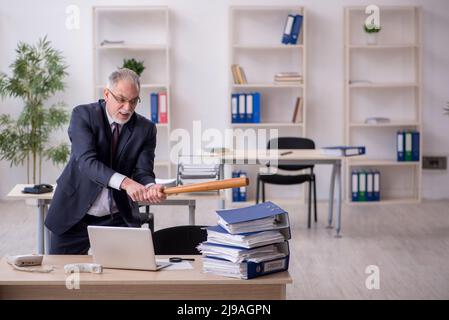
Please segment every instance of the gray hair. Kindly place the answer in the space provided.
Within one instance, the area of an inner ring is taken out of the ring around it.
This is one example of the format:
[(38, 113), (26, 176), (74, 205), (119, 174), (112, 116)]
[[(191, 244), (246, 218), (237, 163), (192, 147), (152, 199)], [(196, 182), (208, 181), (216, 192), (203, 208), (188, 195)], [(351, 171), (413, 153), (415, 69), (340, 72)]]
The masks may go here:
[(138, 75), (133, 71), (129, 69), (125, 68), (121, 68), (119, 69), (114, 71), (108, 76), (107, 87), (109, 89), (113, 89), (118, 83), (119, 82), (125, 80), (130, 82), (134, 84), (138, 91), (140, 91), (140, 80)]

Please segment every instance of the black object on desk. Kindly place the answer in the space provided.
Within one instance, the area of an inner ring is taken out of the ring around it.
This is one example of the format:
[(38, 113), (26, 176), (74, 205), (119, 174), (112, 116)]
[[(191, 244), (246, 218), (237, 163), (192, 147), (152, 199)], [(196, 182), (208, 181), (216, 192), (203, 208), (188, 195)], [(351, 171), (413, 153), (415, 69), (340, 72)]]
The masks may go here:
[(22, 191), (22, 193), (38, 194), (47, 193), (53, 192), (53, 186), (49, 184), (38, 184), (31, 187), (25, 187)]
[(174, 257), (170, 257), (168, 262), (177, 263), (184, 261), (194, 261), (196, 260), (192, 258), (188, 258)]
[(284, 155), (292, 154), (292, 151), (285, 151), (287, 152), (283, 152), (279, 154), (283, 156)]

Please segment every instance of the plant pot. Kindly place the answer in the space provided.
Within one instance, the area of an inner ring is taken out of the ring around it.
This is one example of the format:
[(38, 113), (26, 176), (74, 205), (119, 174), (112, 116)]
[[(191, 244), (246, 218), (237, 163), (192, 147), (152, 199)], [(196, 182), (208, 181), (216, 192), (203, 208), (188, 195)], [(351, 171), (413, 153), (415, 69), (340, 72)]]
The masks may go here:
[(378, 33), (366, 33), (366, 40), (368, 45), (376, 45), (378, 42)]

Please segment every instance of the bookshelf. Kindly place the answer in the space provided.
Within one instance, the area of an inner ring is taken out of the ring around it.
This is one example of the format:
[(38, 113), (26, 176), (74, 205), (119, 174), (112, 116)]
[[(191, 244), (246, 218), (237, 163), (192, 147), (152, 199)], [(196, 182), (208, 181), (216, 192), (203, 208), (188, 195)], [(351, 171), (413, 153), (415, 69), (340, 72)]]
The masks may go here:
[[(353, 170), (376, 170), (380, 172), (380, 204), (416, 203), (421, 201), (422, 151), (422, 88), (421, 73), (422, 67), (421, 8), (413, 6), (380, 6), (380, 23), (381, 27), (376, 44), (368, 44), (363, 27), (366, 18), (365, 7), (346, 7), (344, 11), (344, 57), (345, 61), (344, 80), (344, 128), (345, 144), (350, 145), (365, 145), (367, 154), (358, 158), (347, 158), (345, 166), (346, 201), (351, 205), (364, 205), (379, 204), (379, 202), (351, 202), (351, 174)], [(420, 132), (420, 141), (419, 145), (420, 155), (419, 161), (407, 162), (397, 162), (396, 133), (403, 130)], [(381, 117), (390, 118), (388, 123), (364, 123), (367, 117)]]
[[(95, 6), (93, 10), (93, 48), (94, 100), (102, 97), (103, 89), (106, 85), (107, 76), (112, 70), (122, 66), (124, 58), (133, 58), (139, 61), (143, 61), (146, 68), (140, 77), (141, 83), (140, 95), (142, 100), (135, 111), (151, 120), (150, 94), (156, 92), (167, 92), (167, 123), (157, 123), (157, 142), (155, 164), (155, 173), (158, 178), (171, 178), (172, 166), (169, 159), (170, 145), (169, 137), (171, 128), (170, 83), (170, 34), (169, 9), (165, 6)], [(123, 41), (122, 43), (102, 43), (105, 39), (112, 42)]]
[[(242, 131), (263, 129), (267, 130), (265, 142), (257, 145), (250, 142), (245, 147), (251, 149), (259, 147), (265, 148), (272, 132), (277, 131), (279, 136), (293, 136), (302, 137), (306, 136), (307, 103), (306, 44), (307, 25), (305, 8), (300, 6), (280, 6), (230, 6), (229, 11), (229, 29), (228, 100), (227, 107), (229, 128)], [(231, 98), (232, 94), (247, 93), (260, 92), (260, 123), (236, 123), (232, 121)], [(298, 39), (296, 44), (282, 44), (282, 38), (288, 14), (301, 15), (303, 18)], [(274, 75), (282, 72), (298, 72), (302, 77), (302, 82), (284, 83), (275, 82)], [(238, 64), (243, 70), (248, 82), (244, 84), (235, 84), (231, 66)], [(252, 181), (256, 181), (257, 166), (234, 165), (226, 170), (241, 170), (247, 173)], [(247, 202), (234, 202), (235, 207), (243, 204), (254, 203), (256, 185), (252, 184), (247, 188)], [(301, 120), (297, 122), (292, 121), (297, 96), (302, 98), (302, 105), (300, 116)], [(282, 186), (272, 186), (267, 189), (267, 199), (279, 198), (271, 193), (284, 194), (285, 192), (277, 192)], [(227, 193), (227, 198), (231, 199), (231, 193)], [(231, 173), (227, 171), (226, 176), (230, 177)], [(234, 145), (237, 149), (244, 146)]]

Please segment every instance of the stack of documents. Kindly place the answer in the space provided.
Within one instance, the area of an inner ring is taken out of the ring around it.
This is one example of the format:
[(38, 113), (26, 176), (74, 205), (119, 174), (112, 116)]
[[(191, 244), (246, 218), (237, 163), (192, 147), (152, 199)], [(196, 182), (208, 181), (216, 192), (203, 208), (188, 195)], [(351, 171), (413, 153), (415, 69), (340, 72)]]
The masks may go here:
[(365, 154), (366, 150), (365, 146), (334, 146), (330, 147), (325, 147), (320, 150), (323, 154), (335, 156), (352, 156), (361, 155)]
[(291, 237), (288, 217), (288, 213), (270, 201), (243, 208), (227, 210), (218, 210), (218, 225), (207, 228), (207, 241), (200, 244), (197, 249), (203, 254), (203, 272), (245, 279), (251, 278), (275, 272), (287, 270), (289, 259), (289, 252), (288, 241)]
[(299, 73), (295, 72), (281, 72), (283, 73), (279, 73), (275, 74), (274, 78), (274, 82), (280, 84), (284, 84), (284, 83), (288, 84), (292, 84), (296, 83), (297, 84), (301, 84), (303, 80), (302, 76)]
[(186, 185), (194, 183), (199, 183), (212, 181), (218, 179), (219, 173), (219, 164), (182, 164), (179, 168), (179, 181), (181, 185)]

